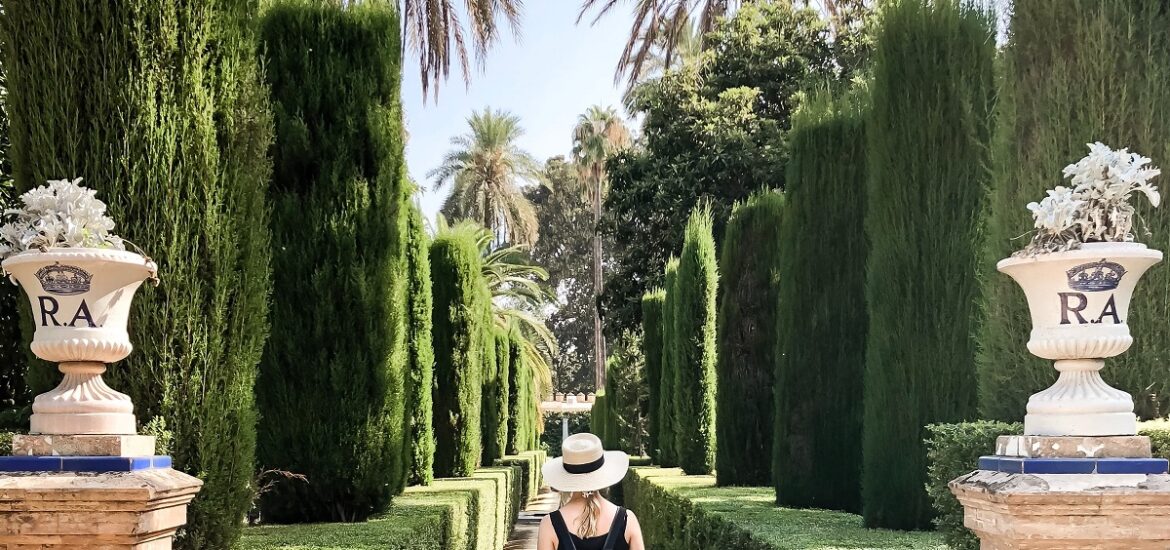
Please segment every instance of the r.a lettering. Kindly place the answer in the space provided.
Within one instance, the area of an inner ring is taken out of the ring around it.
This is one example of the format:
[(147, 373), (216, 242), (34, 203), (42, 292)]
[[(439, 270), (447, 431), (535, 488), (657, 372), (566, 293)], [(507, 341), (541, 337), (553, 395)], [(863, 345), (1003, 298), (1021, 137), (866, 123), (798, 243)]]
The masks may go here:
[(1092, 320), (1086, 319), (1082, 313), (1088, 306), (1088, 299), (1083, 293), (1075, 292), (1059, 292), (1061, 303), (1061, 325), (1072, 324), (1074, 318), (1076, 324), (1102, 324), (1106, 318), (1111, 318), (1113, 324), (1122, 324), (1123, 322), (1120, 318), (1114, 294), (1110, 296), (1100, 314)]
[(96, 324), (86, 302), (82, 300), (77, 310), (69, 322), (64, 325), (55, 317), (59, 313), (60, 305), (55, 298), (48, 296), (38, 296), (40, 314), (41, 326), (63, 326), (76, 327), (79, 321), (84, 321), (86, 326), (90, 328), (100, 328)]

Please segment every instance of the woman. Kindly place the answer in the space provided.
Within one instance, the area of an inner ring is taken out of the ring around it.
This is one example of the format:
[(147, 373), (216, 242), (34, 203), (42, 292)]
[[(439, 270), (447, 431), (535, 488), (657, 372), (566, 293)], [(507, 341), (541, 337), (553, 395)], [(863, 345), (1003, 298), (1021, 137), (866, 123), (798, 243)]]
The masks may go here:
[(645, 550), (640, 527), (633, 513), (610, 502), (601, 495), (600, 491), (620, 482), (628, 471), (629, 457), (621, 451), (604, 451), (601, 441), (594, 434), (584, 433), (569, 436), (562, 444), (562, 457), (547, 462), (543, 468), (544, 478), (549, 485), (561, 493), (561, 507), (543, 519), (538, 532), (537, 550)]

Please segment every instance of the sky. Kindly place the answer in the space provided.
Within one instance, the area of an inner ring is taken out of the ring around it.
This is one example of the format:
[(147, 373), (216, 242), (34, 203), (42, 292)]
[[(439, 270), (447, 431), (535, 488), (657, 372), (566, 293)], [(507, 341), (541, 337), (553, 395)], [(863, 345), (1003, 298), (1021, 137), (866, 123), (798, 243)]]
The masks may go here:
[(488, 107), (507, 110), (520, 117), (525, 132), (518, 144), (540, 161), (555, 155), (569, 155), (571, 151), (571, 132), (578, 115), (594, 104), (620, 108), (621, 88), (613, 83), (614, 68), (626, 39), (632, 17), (627, 6), (619, 5), (593, 27), (589, 25), (590, 17), (575, 25), (580, 2), (576, 0), (528, 0), (525, 4), (520, 41), (506, 34), (489, 53), (483, 71), (474, 73), (468, 89), (453, 65), (452, 79), (441, 86), (438, 101), (422, 95), (417, 62), (408, 51), (404, 68), (403, 99), (408, 136), (406, 151), (408, 169), (414, 180), (428, 188), (420, 200), (427, 219), (433, 219), (450, 189), (436, 190), (425, 174), (437, 166), (449, 148), (449, 138), (467, 131), (466, 118), (474, 111)]

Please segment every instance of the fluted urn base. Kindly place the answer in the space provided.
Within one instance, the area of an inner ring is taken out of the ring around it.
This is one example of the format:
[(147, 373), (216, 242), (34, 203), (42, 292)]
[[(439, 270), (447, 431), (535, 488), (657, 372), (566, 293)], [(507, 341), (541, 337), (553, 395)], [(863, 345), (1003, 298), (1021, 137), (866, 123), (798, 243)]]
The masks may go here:
[(107, 365), (99, 362), (64, 362), (59, 364), (59, 370), (66, 376), (54, 390), (35, 397), (31, 419), (30, 433), (38, 434), (99, 435), (136, 435), (136, 423), (130, 397), (112, 389), (101, 379)]
[(1032, 396), (1028, 403), (1024, 434), (1029, 435), (1052, 436), (1109, 436), (1132, 435), (1136, 434), (1136, 419), (1132, 397), (1127, 393), (1109, 386), (1101, 377), (1100, 372), (1104, 365), (1104, 360), (1098, 359), (1056, 360), (1054, 366), (1061, 373), (1054, 385)]

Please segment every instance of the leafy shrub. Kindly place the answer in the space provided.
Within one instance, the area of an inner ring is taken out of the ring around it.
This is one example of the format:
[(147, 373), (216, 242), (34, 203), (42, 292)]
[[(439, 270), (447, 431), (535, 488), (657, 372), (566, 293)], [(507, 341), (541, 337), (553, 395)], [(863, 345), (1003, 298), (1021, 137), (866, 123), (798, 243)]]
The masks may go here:
[(609, 441), (604, 440), (608, 449), (623, 450), (631, 454), (640, 455), (645, 453), (648, 403), (648, 390), (645, 378), (645, 359), (642, 353), (642, 343), (641, 334), (626, 332), (614, 344), (610, 356), (607, 360), (606, 405), (609, 410)]
[(980, 234), (983, 195), (988, 179), (995, 45), (993, 15), (981, 5), (963, 0), (893, 0), (883, 3), (879, 31), (875, 42), (871, 102), (866, 128), (868, 185), (865, 223), (870, 249), (867, 259), (866, 299), (869, 309), (864, 387), (862, 496), (866, 525), (905, 529), (929, 527), (932, 511), (926, 492), (925, 424), (971, 420), (976, 413), (974, 320), (978, 295), (976, 240)]
[(950, 491), (947, 485), (951, 480), (977, 469), (979, 456), (995, 454), (996, 440), (999, 436), (1022, 434), (1023, 424), (992, 421), (977, 421), (973, 422), (928, 425), (926, 444), (928, 465), (928, 482), (927, 491), (936, 512), (934, 523), (952, 550), (979, 550), (979, 540), (972, 532), (963, 526), (963, 507)]
[(1138, 434), (1150, 437), (1151, 441), (1152, 453), (1153, 457), (1170, 459), (1170, 421), (1164, 420), (1150, 421), (1139, 423)]
[[(544, 419), (544, 429), (541, 435), (541, 444), (540, 448), (550, 456), (556, 457), (561, 455), (562, 441), (562, 414), (545, 414)], [(564, 415), (568, 420), (569, 435), (591, 431), (591, 413), (587, 412), (580, 413), (569, 413)]]

